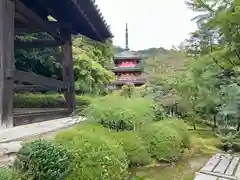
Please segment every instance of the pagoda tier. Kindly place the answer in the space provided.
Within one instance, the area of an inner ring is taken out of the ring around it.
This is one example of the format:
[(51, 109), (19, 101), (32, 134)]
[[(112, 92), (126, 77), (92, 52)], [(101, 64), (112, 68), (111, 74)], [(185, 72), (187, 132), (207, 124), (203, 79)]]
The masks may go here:
[(146, 83), (146, 79), (144, 78), (138, 78), (134, 80), (117, 80), (111, 83), (114, 85), (118, 86), (122, 86), (128, 83), (131, 83), (135, 85), (133, 86), (140, 86)]
[(142, 66), (140, 64), (140, 57), (130, 51), (125, 51), (115, 56), (114, 63), (115, 61), (115, 67), (111, 69), (115, 74), (117, 78), (115, 79), (118, 79), (114, 82), (112, 84), (120, 86), (125, 84), (128, 83), (132, 83), (137, 86), (138, 85), (142, 85), (147, 81), (141, 75), (143, 70)]

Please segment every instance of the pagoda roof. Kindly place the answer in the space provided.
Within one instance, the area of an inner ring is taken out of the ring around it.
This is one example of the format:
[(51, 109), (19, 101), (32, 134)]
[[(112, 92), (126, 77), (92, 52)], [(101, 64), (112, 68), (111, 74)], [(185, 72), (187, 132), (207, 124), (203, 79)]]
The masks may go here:
[(18, 0), (34, 12), (40, 17), (45, 20), (50, 15), (55, 19), (60, 22), (70, 23), (72, 26), (72, 30), (71, 28), (73, 34), (81, 34), (97, 41), (103, 41), (114, 36), (110, 33), (110, 29), (103, 17), (97, 5), (94, 0)]
[(124, 51), (120, 53), (115, 56), (115, 59), (140, 59), (140, 56), (134, 52), (130, 51)]

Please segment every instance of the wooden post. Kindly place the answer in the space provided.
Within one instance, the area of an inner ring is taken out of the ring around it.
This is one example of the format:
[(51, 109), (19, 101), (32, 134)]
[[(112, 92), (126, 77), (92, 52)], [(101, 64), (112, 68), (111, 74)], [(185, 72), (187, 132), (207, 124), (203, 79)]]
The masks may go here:
[(9, 0), (0, 0), (0, 128), (12, 127), (13, 125), (13, 78), (14, 58), (14, 24), (15, 6), (14, 2)]
[(66, 41), (63, 47), (63, 52), (64, 56), (63, 63), (63, 81), (66, 85), (67, 83), (67, 88), (64, 92), (65, 97), (66, 101), (67, 107), (71, 112), (75, 112), (76, 108), (75, 91), (74, 79), (73, 64), (72, 48), (72, 44), (71, 33), (67, 30), (62, 30), (61, 32), (66, 39)]

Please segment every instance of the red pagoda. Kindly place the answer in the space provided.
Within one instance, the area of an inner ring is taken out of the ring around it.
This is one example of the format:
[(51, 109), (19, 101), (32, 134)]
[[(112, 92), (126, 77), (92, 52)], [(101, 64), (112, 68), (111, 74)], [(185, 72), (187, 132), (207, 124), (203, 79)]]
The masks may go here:
[(126, 47), (125, 51), (118, 54), (114, 57), (114, 59), (115, 67), (112, 69), (116, 76), (117, 76), (117, 80), (112, 83), (114, 85), (117, 87), (120, 87), (125, 84), (130, 83), (134, 84), (136, 86), (140, 86), (144, 84), (145, 84), (146, 80), (145, 78), (141, 76), (143, 71), (143, 67), (141, 65), (141, 57), (135, 53), (129, 50), (128, 43), (128, 27), (126, 23), (126, 32), (125, 36), (126, 40)]

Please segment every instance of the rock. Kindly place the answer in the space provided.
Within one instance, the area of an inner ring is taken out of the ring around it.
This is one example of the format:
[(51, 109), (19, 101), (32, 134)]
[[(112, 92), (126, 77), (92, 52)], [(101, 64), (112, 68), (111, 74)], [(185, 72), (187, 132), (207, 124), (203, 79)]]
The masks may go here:
[(9, 166), (13, 165), (14, 162), (16, 158), (16, 156), (14, 155), (10, 156), (7, 156), (0, 158), (0, 167), (3, 166)]
[(5, 155), (14, 154), (18, 152), (22, 146), (22, 141), (12, 141), (14, 142), (2, 143), (0, 145), (0, 157)]

